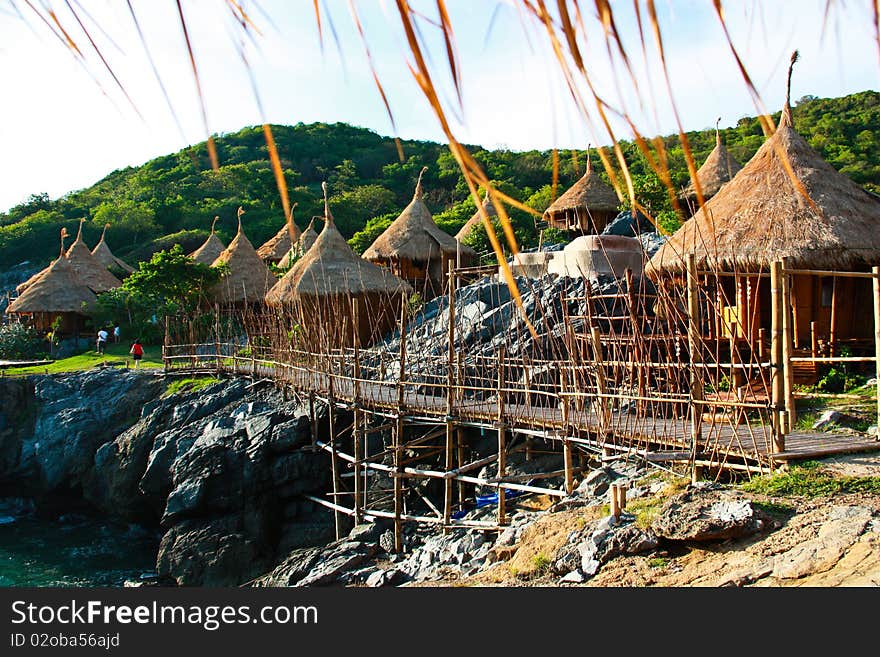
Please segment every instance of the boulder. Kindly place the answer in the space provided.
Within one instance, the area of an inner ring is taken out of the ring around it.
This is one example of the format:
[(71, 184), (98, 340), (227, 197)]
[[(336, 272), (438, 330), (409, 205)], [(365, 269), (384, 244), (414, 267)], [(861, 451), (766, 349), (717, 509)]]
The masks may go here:
[(684, 541), (717, 541), (748, 536), (761, 531), (765, 525), (765, 518), (752, 505), (751, 501), (738, 492), (711, 487), (692, 487), (667, 501), (650, 527), (656, 535), (669, 540)]

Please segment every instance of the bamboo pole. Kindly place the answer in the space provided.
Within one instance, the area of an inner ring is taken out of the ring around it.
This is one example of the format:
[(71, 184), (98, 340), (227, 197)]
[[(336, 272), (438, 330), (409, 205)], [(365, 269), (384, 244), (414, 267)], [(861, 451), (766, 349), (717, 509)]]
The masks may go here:
[(593, 351), (593, 359), (596, 372), (596, 379), (597, 391), (599, 396), (597, 400), (598, 422), (600, 430), (604, 438), (610, 422), (610, 416), (607, 398), (605, 396), (607, 392), (605, 373), (605, 366), (603, 360), (601, 337), (598, 326), (592, 326), (590, 330), (590, 334)]
[[(329, 405), (329, 443), (331, 447), (331, 468), (332, 486), (334, 499), (337, 499), (339, 494), (339, 467), (337, 453), (336, 440), (335, 405), (332, 400), (332, 393), (331, 395), (331, 402)], [(335, 510), (334, 515), (335, 536), (338, 541), (342, 536), (342, 519), (339, 512)]]
[(403, 549), (402, 523), (403, 507), (403, 475), (402, 453), (404, 422), (403, 417), (405, 397), (406, 363), (406, 303), (401, 305), (399, 362), (399, 372), (397, 406), (397, 413), (393, 432), (394, 462), (393, 485), (394, 507), (394, 544), (395, 552), (400, 553)]
[(360, 405), (361, 401), (360, 381), (361, 377), (360, 338), (357, 299), (352, 299), (351, 303), (352, 307), (353, 324), (356, 328), (353, 337), (354, 361), (354, 382), (353, 386), (354, 402), (353, 425), (352, 430), (353, 450), (355, 461), (353, 469), (354, 473), (354, 495), (353, 506), (355, 523), (359, 524), (362, 520), (363, 498), (362, 461), (363, 419), (363, 412)]
[(689, 350), (692, 365), (690, 378), (691, 396), (691, 455), (693, 464), (692, 469), (692, 479), (696, 480), (697, 472), (696, 460), (702, 436), (702, 418), (703, 382), (696, 365), (702, 362), (702, 357), (700, 339), (700, 316), (695, 255), (690, 253), (687, 260), (688, 333)]
[(771, 405), (773, 420), (773, 453), (785, 452), (785, 436), (782, 424), (784, 396), (783, 336), (783, 316), (782, 261), (774, 261), (771, 266), (771, 357), (772, 367), (771, 392)]
[(788, 258), (782, 258), (783, 273), (781, 273), (783, 298), (782, 311), (782, 328), (783, 332), (782, 351), (782, 356), (784, 368), (784, 398), (785, 410), (783, 426), (783, 431), (787, 433), (791, 431), (796, 422), (796, 411), (793, 384), (793, 369), (792, 356), (793, 348), (791, 290), (791, 276), (784, 273), (788, 263)]
[[(455, 306), (454, 302), (455, 286), (455, 274), (454, 267), (450, 261), (448, 276), (448, 330), (447, 343), (448, 351), (447, 356), (446, 425), (445, 448), (445, 469), (448, 473), (454, 468), (455, 430), (452, 419), (454, 411), (455, 393), (455, 368), (456, 364), (455, 343)], [(448, 527), (451, 521), (454, 481), (448, 478), (444, 480), (444, 526)]]
[(829, 339), (829, 355), (833, 356), (835, 351), (837, 336), (837, 330), (838, 312), (837, 308), (838, 292), (838, 279), (836, 276), (832, 276), (832, 292), (830, 316)]
[[(502, 481), (506, 473), (506, 426), (504, 422), (505, 417), (504, 390), (504, 347), (502, 346), (498, 349), (497, 368), (497, 432), (498, 446), (497, 479)], [(505, 524), (506, 510), (505, 490), (499, 487), (498, 492), (497, 523), (501, 525)]]
[(875, 348), (876, 370), (875, 375), (877, 379), (877, 421), (878, 427), (880, 427), (880, 267), (874, 266), (872, 269), (873, 277), (873, 298), (875, 338)]

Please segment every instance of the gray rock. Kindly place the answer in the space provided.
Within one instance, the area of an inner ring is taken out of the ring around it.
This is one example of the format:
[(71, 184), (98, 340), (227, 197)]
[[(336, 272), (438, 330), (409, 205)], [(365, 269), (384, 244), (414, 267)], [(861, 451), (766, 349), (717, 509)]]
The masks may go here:
[(824, 430), (840, 423), (843, 418), (843, 414), (835, 410), (825, 410), (822, 414), (814, 423), (812, 427), (815, 430)]
[(686, 491), (668, 500), (652, 524), (651, 529), (659, 536), (670, 540), (687, 541), (716, 541), (747, 536), (761, 531), (765, 525), (764, 517), (756, 511), (751, 502), (736, 491), (718, 490), (711, 487), (698, 488), (692, 487)]

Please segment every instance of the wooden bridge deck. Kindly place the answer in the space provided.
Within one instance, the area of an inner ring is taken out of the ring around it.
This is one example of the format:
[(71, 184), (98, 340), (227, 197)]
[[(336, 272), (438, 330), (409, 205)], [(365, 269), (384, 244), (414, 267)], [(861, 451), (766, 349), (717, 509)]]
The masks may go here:
[[(526, 392), (510, 395), (516, 402), (502, 402), (500, 409), (497, 398), (471, 398), (460, 393), (455, 399), (452, 413), (454, 421), (485, 427), (503, 425), (513, 431), (541, 432), (551, 439), (566, 436), (594, 446), (619, 451), (635, 451), (654, 455), (654, 460), (664, 460), (657, 452), (670, 453), (668, 460), (684, 460), (679, 455), (692, 449), (690, 420), (679, 417), (655, 417), (618, 411), (608, 412), (603, 422), (596, 408), (580, 408), (574, 403), (565, 412), (558, 397), (539, 396), (540, 403), (525, 403)], [(402, 410), (412, 417), (441, 424), (449, 420), (446, 394), (432, 394), (431, 385), (405, 384), (402, 391), (396, 382), (360, 380), (288, 364), (246, 359), (232, 361), (201, 357), (166, 361), (166, 371), (207, 371), (267, 379), (302, 392), (313, 392), (320, 398), (341, 405), (357, 404), (364, 408), (394, 416)], [(786, 434), (784, 452), (773, 453), (772, 430), (765, 424), (735, 423), (728, 418), (707, 418), (702, 422), (701, 439), (696, 450), (696, 460), (710, 467), (763, 471), (782, 462), (819, 458), (835, 454), (880, 451), (880, 440), (853, 433), (793, 432)]]

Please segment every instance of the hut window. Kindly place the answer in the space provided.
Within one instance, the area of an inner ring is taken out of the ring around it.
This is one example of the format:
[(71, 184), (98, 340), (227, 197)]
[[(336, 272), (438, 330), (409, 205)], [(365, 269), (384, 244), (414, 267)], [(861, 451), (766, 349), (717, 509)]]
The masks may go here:
[(830, 308), (832, 304), (833, 292), (833, 281), (831, 277), (823, 277), (821, 280), (821, 292), (820, 305), (824, 308)]

